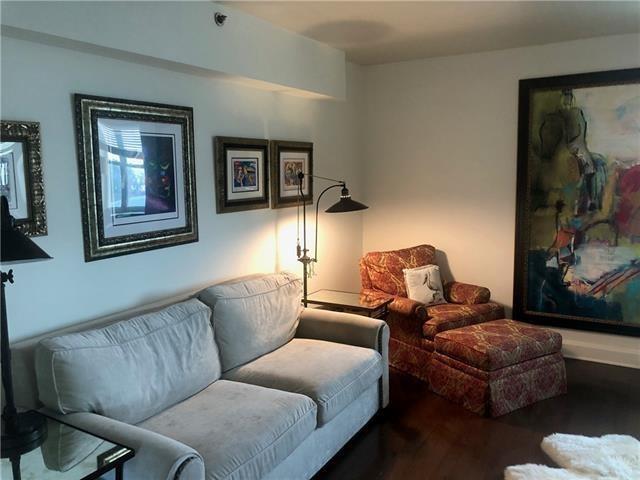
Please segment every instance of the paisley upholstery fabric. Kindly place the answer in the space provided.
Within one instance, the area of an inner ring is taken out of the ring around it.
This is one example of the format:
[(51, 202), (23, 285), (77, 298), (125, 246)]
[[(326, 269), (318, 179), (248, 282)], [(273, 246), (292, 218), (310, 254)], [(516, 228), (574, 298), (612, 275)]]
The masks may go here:
[(449, 291), (453, 292), (453, 299), (460, 304), (451, 303), (427, 307), (420, 303), (406, 297), (403, 269), (417, 267), (435, 263), (435, 248), (428, 245), (420, 245), (415, 247), (393, 251), (367, 253), (360, 261), (361, 293), (374, 298), (393, 298), (393, 302), (389, 305), (389, 314), (386, 320), (390, 329), (390, 365), (423, 380), (427, 381), (427, 367), (434, 347), (433, 338), (440, 331), (504, 317), (504, 310), (500, 305), (493, 303), (477, 303), (488, 300), (489, 289), (452, 281)]
[(423, 320), (427, 317), (427, 311), (425, 306), (419, 302), (405, 297), (401, 297), (393, 296), (378, 290), (368, 289), (361, 289), (361, 294), (373, 299), (383, 299), (394, 298), (393, 302), (388, 307), (391, 312), (395, 312), (401, 315), (410, 316)]
[(401, 342), (394, 338), (390, 338), (389, 347), (389, 361), (390, 365), (399, 370), (415, 377), (423, 381), (428, 382), (428, 368), (433, 354), (432, 351)]
[(428, 381), (427, 374), (427, 366), (429, 363), (434, 346), (433, 341), (423, 337), (421, 333), (421, 321), (416, 319), (415, 316), (410, 316), (401, 314), (396, 311), (391, 310), (386, 320), (392, 335), (389, 342), (389, 364), (393, 367), (420, 379), (424, 381)]
[(432, 390), (476, 413), (499, 416), (538, 401), (566, 392), (566, 377), (564, 361), (560, 350), (563, 339), (556, 332), (510, 320), (502, 319), (439, 333), (434, 340), (435, 349), (428, 368), (428, 379)]
[(564, 361), (560, 353), (531, 360), (520, 366), (507, 367), (501, 370), (514, 370), (503, 374), (500, 370), (491, 373), (491, 379), (481, 379), (464, 370), (460, 370), (440, 361), (440, 356), (433, 355), (428, 370), (428, 378), (431, 390), (477, 414), (497, 417), (542, 400), (566, 393), (566, 375)]
[(500, 305), (493, 302), (469, 305), (451, 304), (444, 304), (427, 307), (427, 314), (428, 318), (422, 327), (422, 333), (427, 338), (432, 339), (440, 332), (498, 319), (505, 318), (504, 308)]
[(409, 269), (435, 263), (435, 247), (428, 245), (419, 245), (419, 246), (398, 250), (367, 253), (360, 261), (362, 287), (367, 289), (372, 288), (395, 296), (408, 297), (404, 281), (403, 269)]
[(396, 312), (390, 312), (386, 320), (393, 338), (399, 340), (400, 342), (430, 351), (434, 350), (434, 342), (430, 339), (425, 338), (421, 332), (421, 323), (413, 317), (399, 314)]
[(444, 292), (445, 298), (448, 302), (458, 304), (466, 304), (468, 305), (486, 303), (489, 301), (491, 294), (489, 288), (458, 282), (448, 282), (444, 287)]
[(562, 354), (559, 352), (530, 360), (492, 371), (486, 371), (466, 364), (460, 361), (438, 352), (434, 351), (431, 358), (481, 380), (490, 381), (496, 380), (523, 373), (535, 368), (542, 368), (546, 365), (551, 365), (557, 362), (558, 358), (562, 358)]
[(507, 319), (501, 319), (470, 326), (465, 328), (446, 331), (439, 334), (435, 337), (435, 347), (438, 352), (461, 361), (466, 364), (487, 371), (492, 371), (527, 361), (532, 359), (559, 352), (562, 345), (562, 338), (559, 333), (546, 329)]

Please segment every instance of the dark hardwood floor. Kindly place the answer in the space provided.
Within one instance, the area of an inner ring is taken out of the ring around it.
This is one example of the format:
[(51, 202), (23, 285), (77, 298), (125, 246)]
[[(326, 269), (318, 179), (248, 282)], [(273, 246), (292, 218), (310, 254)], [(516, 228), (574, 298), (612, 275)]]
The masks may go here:
[(482, 418), (430, 392), (422, 382), (396, 371), (391, 372), (391, 401), (389, 407), (374, 419), (355, 437), (316, 475), (315, 480), (359, 479), (444, 479), (459, 480), (502, 479), (505, 466), (527, 463), (553, 464), (540, 449), (540, 443), (544, 436), (554, 433), (567, 433), (594, 436), (613, 433), (628, 434), (640, 439), (640, 370), (567, 359), (568, 394), (541, 402), (496, 419)]

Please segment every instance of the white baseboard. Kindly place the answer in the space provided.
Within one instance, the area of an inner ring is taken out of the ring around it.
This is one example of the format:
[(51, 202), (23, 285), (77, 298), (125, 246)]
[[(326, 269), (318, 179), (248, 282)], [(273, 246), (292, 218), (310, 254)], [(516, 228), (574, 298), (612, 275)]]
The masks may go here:
[[(563, 335), (563, 354), (565, 357), (614, 365), (640, 369), (640, 339), (636, 338), (623, 337), (610, 339), (610, 335), (605, 336), (607, 341), (603, 338), (586, 339), (584, 338), (571, 338), (575, 336), (574, 332), (560, 331)], [(599, 334), (589, 334), (597, 337), (602, 336)]]

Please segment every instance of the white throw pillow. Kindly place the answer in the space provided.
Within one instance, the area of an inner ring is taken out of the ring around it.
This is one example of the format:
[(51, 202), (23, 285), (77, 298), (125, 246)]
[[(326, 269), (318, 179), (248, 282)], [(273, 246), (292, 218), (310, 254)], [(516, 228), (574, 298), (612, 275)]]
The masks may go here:
[(437, 265), (428, 265), (404, 270), (403, 271), (408, 298), (422, 303), (426, 305), (435, 305), (447, 303), (444, 297), (439, 268)]

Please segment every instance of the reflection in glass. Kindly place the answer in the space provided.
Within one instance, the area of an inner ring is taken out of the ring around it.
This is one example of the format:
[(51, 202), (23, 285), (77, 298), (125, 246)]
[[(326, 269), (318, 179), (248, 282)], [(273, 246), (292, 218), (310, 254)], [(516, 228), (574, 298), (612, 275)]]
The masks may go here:
[(114, 218), (123, 218), (154, 214), (160, 214), (176, 212), (175, 143), (174, 134), (144, 133), (137, 129), (115, 129), (103, 124), (99, 124), (99, 135), (101, 155), (105, 155), (109, 171), (107, 177), (109, 188), (109, 207)]
[(10, 210), (14, 210), (18, 208), (18, 199), (15, 172), (17, 157), (22, 155), (22, 144), (17, 142), (0, 142), (0, 195), (5, 196), (9, 203)]

